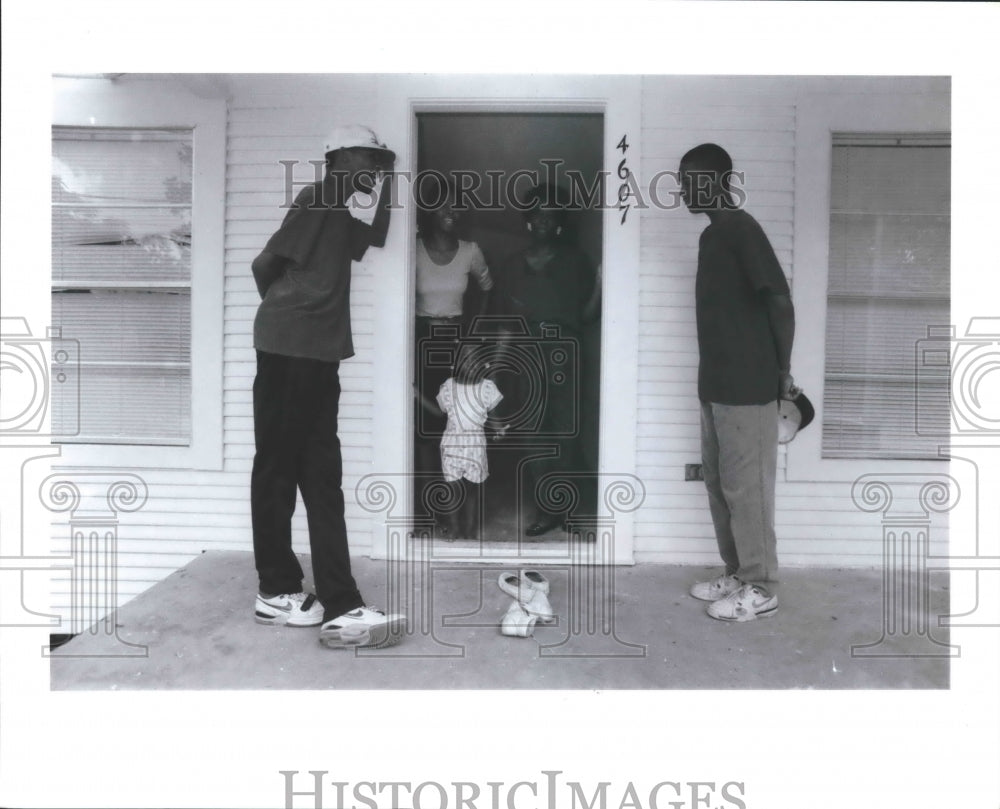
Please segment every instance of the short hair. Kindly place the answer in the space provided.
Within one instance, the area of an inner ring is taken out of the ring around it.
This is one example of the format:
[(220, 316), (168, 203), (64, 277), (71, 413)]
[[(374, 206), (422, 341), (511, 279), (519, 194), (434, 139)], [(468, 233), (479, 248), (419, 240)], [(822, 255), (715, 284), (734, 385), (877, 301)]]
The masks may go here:
[(523, 216), (528, 220), (537, 210), (544, 210), (554, 216), (561, 225), (566, 223), (568, 210), (572, 207), (568, 192), (560, 186), (549, 183), (542, 183), (532, 188), (522, 200), (520, 206)]
[(733, 171), (732, 159), (726, 150), (714, 143), (703, 143), (689, 150), (681, 159), (680, 164), (691, 166), (698, 170), (716, 173), (722, 186), (726, 191), (730, 190), (730, 176)]
[(418, 230), (425, 231), (429, 229), (432, 216), (435, 211), (441, 208), (455, 197), (455, 187), (452, 179), (443, 173), (436, 170), (419, 172), (417, 181), (414, 185), (415, 200), (417, 205), (417, 220)]

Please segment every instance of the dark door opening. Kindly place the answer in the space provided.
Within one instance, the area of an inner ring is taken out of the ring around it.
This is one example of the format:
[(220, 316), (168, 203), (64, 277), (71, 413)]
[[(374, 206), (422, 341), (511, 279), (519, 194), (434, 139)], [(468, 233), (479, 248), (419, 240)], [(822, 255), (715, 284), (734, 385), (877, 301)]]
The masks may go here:
[[(414, 384), (418, 395), (414, 421), (414, 501), (416, 521), (442, 539), (505, 542), (565, 540), (564, 523), (594, 511), (598, 458), (601, 322), (601, 261), (603, 245), (603, 115), (592, 113), (418, 113), (417, 170), (412, 187), (418, 206), (418, 235), (415, 250)], [(539, 207), (552, 211), (552, 223), (526, 209), (534, 188)], [(483, 412), (495, 397), (495, 391), (503, 398), (480, 427)], [(452, 427), (442, 412), (451, 406)]]

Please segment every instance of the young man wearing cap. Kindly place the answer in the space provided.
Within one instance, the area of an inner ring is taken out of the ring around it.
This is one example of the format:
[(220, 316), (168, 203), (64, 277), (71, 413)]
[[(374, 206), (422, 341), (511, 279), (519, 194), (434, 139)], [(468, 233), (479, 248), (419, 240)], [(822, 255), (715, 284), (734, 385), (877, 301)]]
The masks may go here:
[(778, 603), (774, 588), (777, 572), (774, 508), (778, 430), (778, 401), (796, 395), (790, 367), (794, 329), (794, 311), (787, 282), (771, 246), (759, 223), (737, 205), (731, 189), (732, 163), (728, 154), (716, 144), (703, 144), (689, 151), (680, 162), (681, 196), (692, 213), (705, 213), (711, 221), (700, 237), (696, 289), (696, 311), (699, 357), (698, 392), (701, 406), (702, 464), (716, 536), (725, 571), (714, 580), (695, 584), (690, 591), (693, 597), (710, 602), (707, 611), (711, 617), (726, 621), (747, 621), (776, 614)]
[[(390, 173), (395, 156), (366, 126), (337, 127), (325, 141), (326, 176), (303, 189), (251, 268), (262, 300), (253, 327), (258, 370), (253, 387), (255, 454), (250, 488), (255, 563), (260, 581), (254, 616), (258, 623), (299, 627), (321, 625), (320, 641), (330, 648), (391, 645), (400, 639), (406, 618), (366, 607), (352, 575), (341, 485), (342, 459), (338, 434), (339, 362), (354, 355), (350, 318), (350, 286), (352, 262), (361, 259), (369, 246), (383, 247), (388, 230)], [(316, 596), (302, 592), (303, 571), (291, 546), (291, 520), (299, 489), (306, 509)], [(368, 198), (356, 218), (351, 202)], [(369, 224), (361, 219), (370, 212), (375, 211)]]

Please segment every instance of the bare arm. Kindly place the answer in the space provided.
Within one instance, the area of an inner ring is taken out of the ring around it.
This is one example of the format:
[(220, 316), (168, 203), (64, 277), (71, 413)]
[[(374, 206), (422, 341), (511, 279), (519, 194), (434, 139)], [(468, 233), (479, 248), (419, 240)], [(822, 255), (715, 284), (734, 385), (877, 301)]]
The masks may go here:
[(790, 296), (785, 294), (765, 294), (764, 300), (775, 345), (779, 368), (779, 395), (783, 398), (791, 398), (794, 385), (790, 367), (795, 328), (795, 320), (794, 307)]
[(270, 253), (264, 250), (253, 261), (251, 266), (259, 295), (263, 300), (269, 288), (284, 272), (289, 262), (286, 258)]
[(479, 312), (477, 313), (481, 316), (484, 316), (488, 313), (491, 299), (492, 288), (489, 290), (481, 291), (480, 298)]
[(392, 195), (391, 186), (393, 174), (389, 172), (385, 174), (379, 194), (379, 199), (375, 217), (372, 223), (372, 230), (371, 245), (381, 248), (385, 245), (390, 221), (390, 207)]
[(391, 190), (391, 174), (385, 174), (381, 180), (381, 186), (377, 189), (373, 190), (369, 197), (373, 197), (376, 192), (379, 197), (374, 201), (375, 209), (374, 214), (370, 223), (366, 222), (366, 217), (355, 216), (351, 242), (351, 256), (354, 261), (361, 261), (370, 246), (383, 248), (387, 238), (390, 216)]
[(485, 426), (492, 431), (494, 441), (499, 440), (505, 436), (509, 426), (503, 419), (498, 418), (494, 408), (488, 414)]

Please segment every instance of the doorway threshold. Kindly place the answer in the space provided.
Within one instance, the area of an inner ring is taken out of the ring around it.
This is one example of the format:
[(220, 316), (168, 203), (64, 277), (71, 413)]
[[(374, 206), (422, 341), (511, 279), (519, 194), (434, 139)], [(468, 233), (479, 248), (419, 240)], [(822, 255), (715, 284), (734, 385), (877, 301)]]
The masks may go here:
[(411, 535), (409, 541), (412, 559), (422, 555), (434, 562), (458, 562), (521, 565), (529, 561), (533, 564), (574, 565), (612, 564), (612, 557), (603, 543), (584, 541), (564, 533), (560, 539), (521, 541), (488, 541), (433, 539), (418, 540)]

